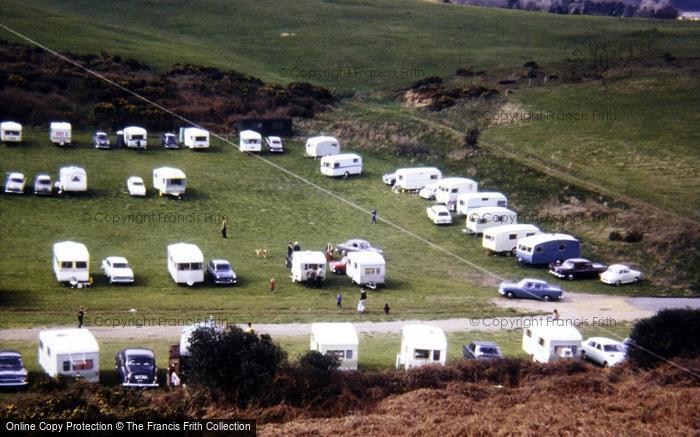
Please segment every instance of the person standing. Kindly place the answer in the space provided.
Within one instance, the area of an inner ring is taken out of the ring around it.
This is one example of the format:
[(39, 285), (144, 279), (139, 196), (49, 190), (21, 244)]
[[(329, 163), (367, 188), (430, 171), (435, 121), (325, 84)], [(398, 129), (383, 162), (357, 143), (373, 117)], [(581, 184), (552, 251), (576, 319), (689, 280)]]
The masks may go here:
[(272, 278), (270, 278), (269, 285), (270, 292), (274, 292), (276, 289), (276, 281), (274, 277)]
[(83, 306), (80, 306), (79, 310), (77, 314), (78, 324), (78, 328), (82, 328), (84, 324), (84, 318), (86, 313)]
[(370, 224), (376, 224), (377, 222), (377, 210), (373, 208), (370, 212), (371, 216), (371, 219)]
[(390, 307), (389, 307), (388, 303), (385, 303), (384, 308), (383, 307), (385, 315), (388, 315), (390, 311)]
[(360, 300), (366, 300), (367, 298), (367, 294), (365, 289), (363, 288), (361, 288), (360, 293)]
[(222, 221), (221, 228), (221, 234), (223, 239), (227, 239), (227, 220), (225, 217)]
[(560, 317), (559, 313), (557, 309), (555, 309), (553, 310), (553, 314), (552, 316), (553, 320), (559, 320), (560, 318)]
[(252, 327), (252, 323), (250, 322), (248, 322), (246, 330), (243, 332), (250, 334), (254, 334), (255, 332), (255, 331)]
[(337, 308), (341, 309), (342, 307), (342, 295), (340, 290), (339, 290), (336, 298)]
[(293, 245), (292, 241), (289, 241), (288, 244), (287, 248), (286, 265), (287, 268), (291, 268), (291, 261), (293, 250)]

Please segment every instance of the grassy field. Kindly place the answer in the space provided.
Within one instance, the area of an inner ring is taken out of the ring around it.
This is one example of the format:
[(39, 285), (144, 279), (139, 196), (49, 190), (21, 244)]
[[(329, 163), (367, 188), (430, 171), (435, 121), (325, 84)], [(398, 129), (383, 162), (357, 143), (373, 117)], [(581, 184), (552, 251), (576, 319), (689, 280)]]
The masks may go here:
[[(143, 2), (131, 0), (107, 4), (82, 0), (71, 0), (60, 2), (2, 0), (2, 23), (57, 50), (88, 54), (104, 51), (145, 61), (163, 70), (178, 62), (190, 62), (237, 70), (269, 81), (282, 82), (305, 80), (346, 91), (383, 89), (406, 84), (426, 76), (452, 74), (457, 68), (469, 66), (479, 69), (495, 69), (517, 67), (533, 59), (542, 64), (557, 63), (600, 44), (635, 44), (653, 34), (655, 48), (678, 56), (697, 55), (700, 44), (700, 31), (696, 25), (661, 20), (615, 19), (587, 16), (567, 16), (506, 10), (430, 4), (422, 1), (380, 0), (371, 1), (305, 0), (281, 4), (270, 0), (229, 2), (222, 0), (190, 2), (180, 0)], [(0, 31), (0, 37), (16, 40), (12, 34)]]

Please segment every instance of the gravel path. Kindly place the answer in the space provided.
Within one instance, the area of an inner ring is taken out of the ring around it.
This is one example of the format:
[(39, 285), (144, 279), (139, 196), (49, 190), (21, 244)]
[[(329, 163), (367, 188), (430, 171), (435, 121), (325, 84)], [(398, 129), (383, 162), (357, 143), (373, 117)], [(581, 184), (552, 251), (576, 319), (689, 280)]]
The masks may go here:
[[(577, 326), (613, 326), (617, 323), (628, 322), (651, 316), (660, 310), (666, 308), (700, 308), (700, 299), (686, 298), (637, 298), (579, 293), (568, 293), (566, 298), (559, 302), (547, 302), (531, 300), (509, 300), (496, 298), (491, 301), (501, 308), (512, 308), (520, 311), (534, 313), (551, 313), (555, 308), (559, 311), (561, 319)], [(545, 316), (523, 316), (521, 317), (501, 317), (478, 319), (461, 318), (425, 321), (411, 320), (402, 320), (382, 322), (355, 322), (354, 325), (359, 333), (374, 333), (378, 334), (399, 333), (404, 325), (411, 323), (424, 323), (442, 328), (446, 332), (507, 330), (520, 328), (548, 318)], [(101, 327), (89, 327), (99, 340), (161, 340), (165, 339), (175, 342), (179, 338), (181, 326), (150, 326), (139, 328), (134, 326), (122, 327)], [(310, 323), (288, 323), (286, 324), (254, 324), (257, 333), (269, 333), (272, 337), (291, 336), (305, 336), (310, 334)], [(35, 341), (38, 337), (38, 333), (47, 327), (36, 328), (13, 328), (0, 330), (0, 340), (9, 341)]]

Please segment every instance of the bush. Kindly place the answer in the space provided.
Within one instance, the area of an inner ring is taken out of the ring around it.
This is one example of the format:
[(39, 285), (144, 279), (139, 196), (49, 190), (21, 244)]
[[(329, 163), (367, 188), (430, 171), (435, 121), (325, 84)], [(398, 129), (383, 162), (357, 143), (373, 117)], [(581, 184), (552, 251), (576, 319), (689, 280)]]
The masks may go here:
[(621, 241), (622, 239), (622, 235), (620, 231), (619, 230), (615, 230), (611, 232), (610, 233), (608, 239), (611, 241)]
[(636, 230), (632, 230), (632, 231), (627, 232), (622, 240), (628, 243), (634, 243), (642, 241), (644, 234), (641, 232)]
[(692, 358), (700, 356), (700, 310), (687, 308), (688, 309), (671, 309), (663, 310), (651, 318), (644, 319), (636, 323), (630, 335), (631, 345), (628, 352), (628, 358), (630, 362), (639, 367), (646, 368), (653, 368), (664, 361), (676, 358)]
[(475, 127), (469, 129), (465, 137), (465, 145), (471, 147), (473, 147), (477, 145), (478, 139), (480, 133), (479, 128)]
[(280, 366), (286, 359), (286, 352), (266, 334), (260, 335), (245, 332), (236, 326), (229, 326), (223, 331), (208, 329), (198, 329), (192, 335), (190, 342), (190, 365), (188, 377), (192, 383), (201, 385), (215, 391), (219, 390), (226, 396), (242, 405), (266, 392), (274, 379)]

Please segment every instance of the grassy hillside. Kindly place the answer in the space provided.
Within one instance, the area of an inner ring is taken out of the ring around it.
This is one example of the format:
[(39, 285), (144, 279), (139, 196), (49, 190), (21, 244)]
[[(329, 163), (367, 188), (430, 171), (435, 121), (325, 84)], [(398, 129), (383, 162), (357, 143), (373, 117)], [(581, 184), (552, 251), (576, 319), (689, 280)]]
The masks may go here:
[[(384, 0), (362, 1), (330, 0), (306, 0), (281, 3), (270, 0), (243, 0), (239, 1), (211, 0), (193, 2), (181, 0), (98, 2), (71, 0), (61, 2), (2, 0), (2, 23), (57, 50), (90, 53), (105, 51), (147, 61), (158, 68), (166, 68), (176, 62), (190, 62), (237, 70), (275, 82), (307, 80), (343, 90), (363, 90), (392, 87), (435, 74), (444, 75), (466, 66), (489, 70), (515, 67), (535, 58), (541, 64), (562, 62), (579, 50), (586, 52), (588, 46), (606, 43), (617, 45), (634, 44), (654, 33), (655, 48), (672, 52), (678, 56), (698, 55), (700, 45), (700, 29), (691, 23), (590, 17), (574, 17), (516, 11), (431, 4), (421, 1)], [(10, 33), (0, 31), (0, 37), (16, 40)]]

